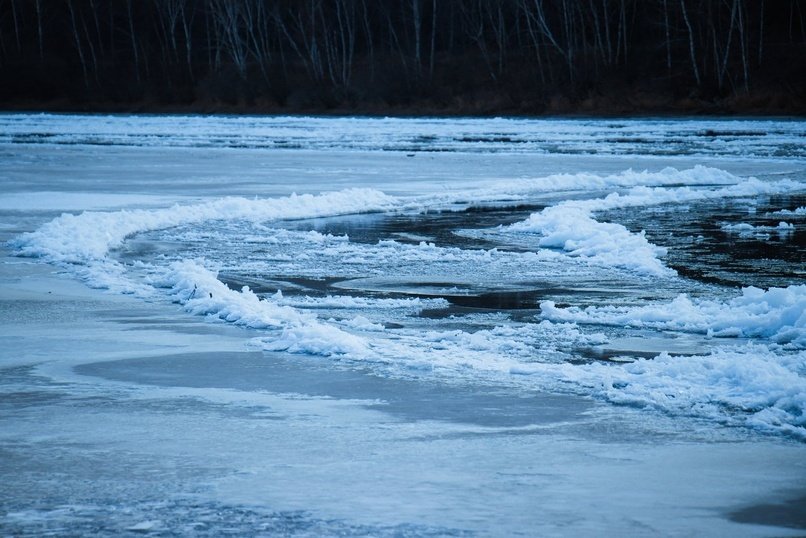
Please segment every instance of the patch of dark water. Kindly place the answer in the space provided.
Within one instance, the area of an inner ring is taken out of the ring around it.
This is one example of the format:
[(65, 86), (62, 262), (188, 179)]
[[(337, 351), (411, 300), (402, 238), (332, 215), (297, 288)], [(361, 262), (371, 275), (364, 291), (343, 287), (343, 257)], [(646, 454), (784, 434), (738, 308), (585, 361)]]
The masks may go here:
[(740, 523), (772, 526), (806, 530), (806, 494), (801, 493), (800, 495), (792, 498), (783, 499), (777, 502), (760, 503), (755, 505), (748, 506), (732, 511), (727, 515), (730, 520)]
[(218, 274), (218, 279), (233, 290), (240, 290), (246, 285), (255, 293), (261, 295), (270, 295), (275, 293), (279, 290), (292, 295), (303, 294), (315, 296), (324, 296), (329, 293), (333, 293), (334, 285), (346, 279), (333, 277), (317, 279), (297, 277), (290, 277), (264, 278), (251, 275), (247, 275), (234, 271), (223, 271)]
[[(664, 262), (682, 275), (703, 282), (714, 283), (730, 287), (785, 287), (803, 279), (806, 274), (806, 223), (802, 217), (795, 219), (777, 214), (782, 209), (792, 210), (806, 205), (806, 194), (760, 198), (745, 198), (701, 201), (650, 207), (617, 209), (598, 213), (597, 219), (621, 223), (634, 232), (646, 231), (647, 239), (654, 244), (669, 248)], [(738, 224), (747, 224), (752, 227), (743, 232), (729, 227)], [(782, 221), (792, 224), (792, 228), (777, 228)]]
[(449, 277), (430, 277), (425, 274), (422, 278), (414, 280), (407, 277), (378, 277), (344, 280), (332, 283), (334, 288), (360, 294), (371, 293), (382, 295), (409, 296), (432, 299), (445, 299), (454, 309), (454, 313), (460, 308), (475, 312), (482, 311), (508, 311), (535, 310), (543, 300), (552, 300), (562, 307), (569, 302), (577, 304), (590, 302), (599, 303), (618, 297), (631, 297), (637, 300), (647, 291), (637, 288), (633, 288), (618, 282), (602, 281), (576, 282), (573, 287), (549, 281), (497, 281), (493, 282), (471, 281), (456, 279), (448, 280)]
[(313, 230), (325, 235), (348, 236), (351, 242), (376, 245), (379, 241), (390, 240), (417, 245), (422, 241), (445, 247), (480, 249), (489, 249), (498, 246), (488, 241), (458, 236), (452, 232), (461, 229), (486, 228), (511, 224), (525, 219), (533, 212), (538, 211), (544, 207), (540, 205), (523, 204), (515, 206), (507, 205), (470, 205), (465, 208), (453, 211), (435, 211), (418, 214), (386, 214), (380, 213), (297, 220), (283, 223), (283, 227), (291, 230), (306, 231)]
[(114, 257), (124, 263), (131, 263), (139, 260), (156, 258), (162, 255), (170, 254), (179, 250), (186, 248), (186, 244), (179, 241), (154, 240), (150, 234), (144, 234), (129, 239), (113, 252)]

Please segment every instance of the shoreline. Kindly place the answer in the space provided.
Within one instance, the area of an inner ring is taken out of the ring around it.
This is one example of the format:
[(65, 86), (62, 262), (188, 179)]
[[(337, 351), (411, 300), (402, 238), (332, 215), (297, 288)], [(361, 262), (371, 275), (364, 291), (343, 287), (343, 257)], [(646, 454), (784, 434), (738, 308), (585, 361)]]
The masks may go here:
[(250, 103), (198, 102), (176, 104), (151, 102), (79, 102), (63, 100), (49, 101), (33, 101), (25, 100), (0, 102), (0, 113), (26, 112), (33, 113), (39, 112), (89, 114), (169, 114), (288, 116), (408, 117), (417, 118), (440, 117), (445, 118), (476, 117), (480, 118), (507, 117), (527, 119), (589, 119), (633, 118), (637, 119), (654, 117), (675, 119), (682, 118), (715, 118), (719, 117), (776, 118), (806, 119), (806, 104), (780, 107), (736, 105), (729, 99), (722, 101), (712, 101), (683, 99), (653, 106), (613, 106), (610, 102), (588, 104), (574, 103), (559, 106), (551, 105), (536, 107), (487, 107), (482, 103), (466, 106), (436, 105), (429, 103), (419, 103), (409, 106), (390, 106), (367, 104), (328, 107), (306, 106), (297, 107)]

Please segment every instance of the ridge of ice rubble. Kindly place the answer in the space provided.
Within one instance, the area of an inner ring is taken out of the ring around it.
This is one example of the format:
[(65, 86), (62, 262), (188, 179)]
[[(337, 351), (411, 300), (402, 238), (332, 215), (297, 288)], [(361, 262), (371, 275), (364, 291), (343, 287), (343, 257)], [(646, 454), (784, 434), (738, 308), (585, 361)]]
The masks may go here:
[[(146, 284), (131, 277), (139, 267), (115, 261), (107, 254), (135, 233), (215, 220), (264, 221), (404, 209), (427, 209), (451, 201), (482, 201), (517, 193), (617, 188), (630, 190), (595, 199), (566, 201), (532, 214), (527, 220), (498, 229), (498, 233), (540, 234), (540, 245), (557, 247), (580, 259), (657, 275), (673, 274), (660, 260), (666, 250), (619, 224), (596, 221), (595, 212), (611, 209), (717, 198), (771, 194), (803, 189), (805, 184), (787, 180), (764, 183), (755, 179), (744, 180), (720, 170), (698, 167), (685, 171), (628, 172), (607, 176), (581, 174), (498, 182), (492, 188), (441, 194), (403, 200), (367, 188), (321, 194), (259, 200), (229, 198), (162, 209), (66, 214), (10, 242), (19, 255), (36, 256), (53, 263), (66, 263), (89, 284), (147, 296), (148, 292), (170, 297), (190, 313), (263, 331), (252, 341), (262, 349), (343, 357), (349, 360), (371, 361), (389, 368), (434, 370), (458, 376), (477, 375), (484, 379), (519, 378), (510, 374), (527, 374), (529, 388), (576, 392), (630, 405), (650, 406), (665, 412), (704, 417), (721, 422), (806, 437), (806, 296), (806, 286), (743, 290), (741, 296), (723, 302), (680, 296), (670, 303), (632, 307), (559, 308), (549, 300), (540, 304), (543, 322), (500, 326), (475, 331), (389, 330), (362, 315), (340, 321), (319, 319), (314, 312), (297, 309), (379, 308), (413, 310), (444, 300), (284, 297), (281, 293), (262, 299), (247, 287), (233, 291), (201, 262), (185, 260), (148, 268)], [(770, 339), (765, 345), (750, 343), (691, 357), (661, 356), (628, 364), (569, 364), (567, 351), (605, 339), (603, 335), (587, 335), (576, 323), (631, 325), (698, 332), (715, 336), (741, 336)], [(359, 248), (389, 249), (400, 260), (450, 260), (465, 252), (424, 243), (415, 247), (383, 240), (374, 246)], [(309, 241), (336, 259), (352, 253), (347, 237), (326, 237), (313, 231)], [(475, 261), (493, 256), (493, 251), (469, 251)], [(564, 255), (543, 250), (542, 254), (560, 257)]]
[(806, 357), (805, 351), (786, 354), (774, 353), (766, 345), (750, 344), (715, 350), (706, 355), (672, 356), (664, 352), (653, 359), (642, 359), (626, 364), (611, 364), (596, 362), (584, 365), (528, 363), (512, 369), (512, 373), (547, 379), (554, 379), (575, 391), (591, 394), (617, 404), (652, 408), (671, 414), (707, 418), (720, 423), (751, 428), (772, 433), (783, 433), (806, 441)]
[(743, 288), (741, 295), (725, 302), (703, 299), (691, 299), (683, 293), (669, 303), (630, 307), (600, 306), (559, 308), (553, 301), (540, 302), (541, 317), (555, 321), (621, 326), (645, 327), (701, 333), (719, 337), (761, 337), (797, 349), (806, 349), (806, 285), (793, 285), (786, 288), (771, 288), (767, 291), (753, 287)]
[[(741, 178), (721, 169), (696, 165), (691, 168), (681, 170), (671, 167), (667, 167), (655, 172), (627, 169), (617, 173), (604, 175), (586, 172), (553, 174), (548, 176), (501, 180), (495, 182), (495, 186), (470, 190), (463, 193), (464, 199), (475, 200), (493, 199), (503, 196), (514, 196), (536, 192), (561, 192), (583, 190), (596, 190), (645, 186), (718, 185), (732, 185), (740, 182)], [(456, 197), (448, 192), (445, 197)]]
[(124, 210), (112, 212), (84, 212), (78, 215), (65, 213), (32, 232), (26, 233), (10, 242), (20, 255), (42, 257), (52, 262), (83, 263), (104, 258), (110, 250), (121, 245), (126, 238), (137, 233), (212, 220), (239, 219), (255, 221), (330, 216), (388, 210), (397, 205), (397, 199), (376, 190), (363, 188), (355, 188), (313, 195), (309, 194), (295, 195), (281, 198), (249, 199), (238, 197), (228, 197), (193, 205), (175, 205), (169, 208), (152, 210)]
[(699, 200), (771, 194), (804, 189), (806, 185), (792, 180), (783, 180), (772, 183), (765, 183), (755, 178), (750, 178), (739, 183), (717, 189), (704, 189), (688, 187), (672, 188), (639, 186), (631, 188), (626, 194), (612, 193), (603, 198), (584, 200), (569, 200), (533, 213), (526, 220), (498, 229), (503, 233), (539, 234), (538, 245), (542, 247), (559, 248), (570, 256), (656, 275), (677, 274), (674, 270), (665, 266), (660, 260), (668, 251), (663, 247), (652, 244), (646, 239), (644, 231), (633, 233), (621, 224), (597, 221), (594, 217), (595, 212), (622, 208), (686, 202)]
[(203, 315), (249, 328), (274, 330), (278, 333), (263, 341), (266, 349), (328, 356), (348, 353), (354, 356), (365, 355), (368, 351), (367, 342), (361, 337), (341, 330), (329, 324), (320, 322), (315, 314), (302, 312), (292, 307), (261, 299), (245, 285), (240, 291), (232, 290), (199, 262), (186, 260), (172, 263), (166, 273), (155, 284), (169, 288), (171, 297), (182, 305), (187, 312), (196, 315)]
[(633, 233), (621, 224), (596, 221), (589, 210), (569, 204), (562, 203), (533, 214), (525, 221), (511, 225), (510, 230), (518, 232), (537, 233), (542, 234), (537, 244), (541, 247), (560, 248), (570, 256), (591, 259), (606, 265), (621, 266), (641, 272), (659, 275), (676, 273), (665, 265), (658, 259), (667, 254), (667, 249), (650, 243), (646, 238), (644, 232)]

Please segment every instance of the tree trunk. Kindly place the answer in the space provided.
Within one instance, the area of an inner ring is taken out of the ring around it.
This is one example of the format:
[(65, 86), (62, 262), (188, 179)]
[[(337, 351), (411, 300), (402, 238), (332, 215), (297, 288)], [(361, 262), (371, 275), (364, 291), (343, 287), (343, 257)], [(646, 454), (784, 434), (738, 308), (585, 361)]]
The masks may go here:
[(411, 0), (412, 10), (412, 19), (414, 35), (414, 57), (416, 69), (415, 72), (418, 77), (420, 76), (422, 64), (421, 61), (421, 29), (422, 23), (420, 9), (420, 0)]
[(758, 58), (757, 56), (758, 65), (761, 66), (763, 57), (763, 48), (764, 26), (764, 14), (765, 0), (761, 0), (760, 4), (759, 27), (758, 52)]
[(42, 13), (41, 0), (36, 0), (35, 5), (37, 21), (37, 27), (38, 45), (40, 62), (42, 62), (44, 57), (43, 37), (42, 18)]
[(671, 47), (670, 30), (669, 15), (668, 11), (667, 0), (663, 0), (664, 20), (665, 35), (666, 53), (667, 74), (670, 78), (672, 74), (672, 64)]
[(429, 79), (433, 79), (435, 60), (435, 45), (436, 39), (437, 17), (437, 0), (432, 0), (431, 36), (430, 46), (429, 63)]
[(681, 8), (684, 21), (688, 31), (691, 63), (697, 86), (701, 88), (701, 81), (696, 59), (694, 40), (694, 35), (688, 16), (685, 4), (685, 0), (680, 0)]
[(140, 70), (139, 51), (138, 52), (137, 34), (134, 28), (134, 22), (132, 10), (132, 0), (127, 0), (127, 10), (130, 36), (132, 47), (136, 80), (138, 84), (141, 82)]
[(71, 19), (71, 25), (73, 32), (74, 42), (78, 53), (83, 75), (84, 82), (86, 88), (89, 88), (89, 84), (88, 71), (84, 54), (83, 48), (81, 43), (80, 34), (76, 19), (75, 10), (72, 0), (67, 0), (68, 7)]

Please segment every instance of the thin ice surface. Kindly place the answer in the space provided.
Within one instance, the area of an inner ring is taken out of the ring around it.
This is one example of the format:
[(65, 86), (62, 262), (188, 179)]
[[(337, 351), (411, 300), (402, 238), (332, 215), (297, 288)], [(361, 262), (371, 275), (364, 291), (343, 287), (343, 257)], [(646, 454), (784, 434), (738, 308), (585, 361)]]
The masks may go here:
[(438, 119), (290, 117), (178, 116), (167, 118), (159, 116), (83, 116), (40, 114), (13, 114), (0, 117), (0, 142), (7, 144), (103, 145), (236, 148), (296, 149), (328, 149), (449, 152), (494, 152), (637, 155), (726, 155), (799, 159), (805, 156), (803, 123), (796, 120), (702, 119), (686, 121), (661, 119), (575, 120), (538, 120), (511, 118), (482, 119), (456, 118), (448, 122)]

